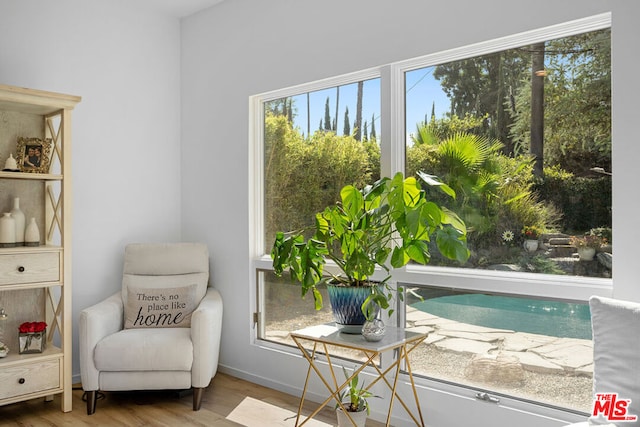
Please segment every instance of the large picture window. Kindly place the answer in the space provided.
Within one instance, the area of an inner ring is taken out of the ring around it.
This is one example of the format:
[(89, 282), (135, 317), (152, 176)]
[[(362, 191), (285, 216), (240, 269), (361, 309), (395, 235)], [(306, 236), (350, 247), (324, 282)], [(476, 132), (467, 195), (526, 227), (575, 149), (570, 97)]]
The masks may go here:
[[(458, 198), (449, 207), (463, 217), (469, 230), (468, 237), (472, 258), (462, 266), (468, 268), (497, 268), (553, 274), (611, 277), (612, 267), (608, 260), (611, 256), (611, 116), (610, 29), (602, 29), (411, 70), (405, 73), (406, 125), (406, 174), (413, 175), (421, 169), (438, 176), (456, 191)], [(590, 246), (598, 252), (602, 262), (585, 263), (578, 254), (584, 246)], [(446, 260), (435, 259), (435, 264), (443, 264)], [(434, 191), (433, 198), (441, 197)]]
[[(301, 298), (300, 287), (271, 272), (270, 253), (276, 231), (302, 230), (313, 224), (315, 213), (338, 200), (340, 188), (348, 183), (361, 187), (398, 170), (409, 176), (421, 171), (437, 176), (457, 192), (454, 203), (427, 189), (427, 195), (460, 215), (466, 223), (471, 257), (463, 264), (445, 259), (433, 249), (428, 266), (411, 264), (393, 271), (393, 281), (405, 294), (390, 322), (430, 334), (422, 347), (414, 352), (411, 364), (414, 373), (428, 381), (458, 384), (478, 391), (581, 412), (589, 411), (592, 369), (590, 325), (587, 298), (595, 292), (609, 293), (612, 285), (613, 253), (611, 210), (611, 102), (610, 17), (605, 15), (388, 65), (375, 70), (254, 96), (255, 137), (252, 143), (260, 159), (255, 198), (261, 216), (256, 219), (256, 254), (254, 264), (258, 293), (256, 308), (257, 338), (264, 343), (292, 345), (287, 333), (306, 326), (332, 321), (329, 306), (316, 313), (311, 296)], [(513, 375), (502, 377), (490, 373), (502, 366)], [(582, 253), (587, 246), (596, 250), (591, 259)]]

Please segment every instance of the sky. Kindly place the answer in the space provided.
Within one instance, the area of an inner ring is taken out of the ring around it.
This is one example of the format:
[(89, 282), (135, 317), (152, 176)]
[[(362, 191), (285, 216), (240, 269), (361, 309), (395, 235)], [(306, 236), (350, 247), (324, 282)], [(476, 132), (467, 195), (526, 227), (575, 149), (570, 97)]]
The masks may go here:
[[(429, 119), (434, 102), (436, 118), (441, 118), (449, 111), (450, 101), (442, 90), (438, 81), (433, 78), (433, 66), (406, 72), (406, 87), (408, 91), (406, 97), (407, 133), (415, 132), (416, 124), (425, 120), (425, 113)], [(337, 91), (335, 87), (309, 93), (310, 107), (310, 120), (309, 125), (311, 133), (319, 129), (321, 119), (324, 126), (325, 106), (328, 97), (331, 119), (335, 118), (336, 99)], [(363, 108), (362, 119), (367, 122), (368, 131), (371, 132), (371, 120), (375, 116), (375, 130), (379, 137), (381, 133), (380, 116), (380, 79), (372, 79), (364, 82), (363, 91)], [(337, 128), (338, 135), (342, 135), (344, 127), (345, 109), (348, 108), (351, 132), (356, 117), (357, 83), (339, 87), (339, 98)], [(296, 113), (294, 120), (294, 126), (298, 127), (303, 134), (307, 136), (307, 95), (293, 96)]]

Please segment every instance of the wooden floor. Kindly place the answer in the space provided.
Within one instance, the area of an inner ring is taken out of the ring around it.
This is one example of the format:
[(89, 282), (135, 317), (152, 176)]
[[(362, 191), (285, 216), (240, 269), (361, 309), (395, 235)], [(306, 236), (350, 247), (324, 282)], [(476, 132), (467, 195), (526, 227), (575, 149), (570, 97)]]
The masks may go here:
[[(105, 393), (105, 398), (98, 400), (96, 413), (90, 416), (86, 415), (86, 403), (82, 401), (83, 392), (80, 388), (73, 391), (73, 412), (61, 413), (59, 395), (51, 402), (46, 402), (42, 398), (0, 407), (0, 426), (45, 426), (49, 427), (62, 426), (121, 426), (125, 427), (138, 426), (161, 426), (174, 427), (193, 426), (236, 427), (245, 425), (226, 418), (236, 412), (250, 401), (254, 403), (254, 412), (259, 412), (260, 419), (267, 420), (271, 416), (273, 421), (265, 422), (251, 427), (294, 426), (293, 420), (282, 420), (284, 409), (296, 415), (299, 398), (229, 376), (218, 372), (209, 387), (205, 390), (201, 410), (196, 412), (192, 411), (192, 395), (188, 393), (181, 396), (175, 392), (135, 392)], [(314, 419), (332, 426), (336, 425), (334, 410), (325, 408)], [(367, 426), (372, 427), (382, 426), (383, 424), (368, 419)], [(312, 404), (305, 408), (308, 413), (316, 409)], [(256, 410), (256, 403), (261, 406)]]

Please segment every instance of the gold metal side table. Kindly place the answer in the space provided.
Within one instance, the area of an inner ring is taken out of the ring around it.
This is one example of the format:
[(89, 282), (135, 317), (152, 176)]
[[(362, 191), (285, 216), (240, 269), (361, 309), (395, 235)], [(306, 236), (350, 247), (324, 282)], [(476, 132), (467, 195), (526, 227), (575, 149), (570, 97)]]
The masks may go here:
[[(386, 426), (390, 425), (391, 414), (395, 399), (399, 401), (417, 425), (424, 427), (424, 422), (408, 356), (410, 352), (426, 339), (426, 334), (408, 331), (403, 328), (386, 327), (384, 338), (378, 342), (367, 342), (361, 334), (350, 334), (342, 333), (334, 323), (329, 323), (310, 327), (295, 331), (290, 334), (296, 344), (309, 364), (302, 395), (300, 401), (295, 426), (301, 426), (311, 419), (333, 399), (345, 410), (339, 398), (340, 393), (350, 381), (368, 366), (373, 367), (378, 375), (366, 388), (368, 390), (381, 380), (386, 384), (391, 391), (390, 403), (387, 417)], [(338, 384), (328, 346), (334, 346), (358, 352), (364, 355), (365, 361), (361, 363), (360, 367), (354, 370), (351, 376), (342, 383)], [(310, 376), (312, 369), (330, 392), (329, 397), (321, 403), (317, 409), (300, 423), (300, 417), (308, 386)], [(403, 400), (397, 393), (398, 380), (401, 366), (404, 361), (411, 385), (419, 419), (419, 421)], [(396, 350), (398, 355), (386, 369), (380, 366), (373, 361), (383, 353)], [(325, 378), (316, 363), (316, 352), (323, 353), (327, 361), (331, 378)], [(391, 383), (386, 376), (390, 371), (394, 375)], [(312, 344), (311, 349), (305, 348), (304, 343)]]

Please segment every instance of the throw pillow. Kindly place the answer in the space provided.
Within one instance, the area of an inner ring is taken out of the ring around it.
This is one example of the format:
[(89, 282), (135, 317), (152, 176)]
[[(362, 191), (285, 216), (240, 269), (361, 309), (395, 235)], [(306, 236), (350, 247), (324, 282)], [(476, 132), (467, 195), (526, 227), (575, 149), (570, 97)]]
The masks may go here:
[(127, 303), (124, 308), (125, 321), (124, 329), (138, 328), (164, 328), (191, 327), (191, 315), (200, 302), (196, 300), (197, 284), (187, 286), (171, 288), (128, 287)]
[[(640, 417), (640, 382), (638, 374), (640, 370), (640, 341), (638, 337), (640, 333), (640, 303), (619, 300), (594, 296), (590, 300), (594, 350), (594, 393), (604, 394), (603, 399), (611, 398), (611, 393), (617, 393), (617, 400), (630, 399), (631, 401), (626, 408), (626, 415)], [(609, 425), (610, 421), (605, 419), (602, 413), (590, 418), (590, 425)], [(609, 403), (615, 402), (602, 402), (603, 408)], [(630, 427), (639, 423), (628, 423)]]

